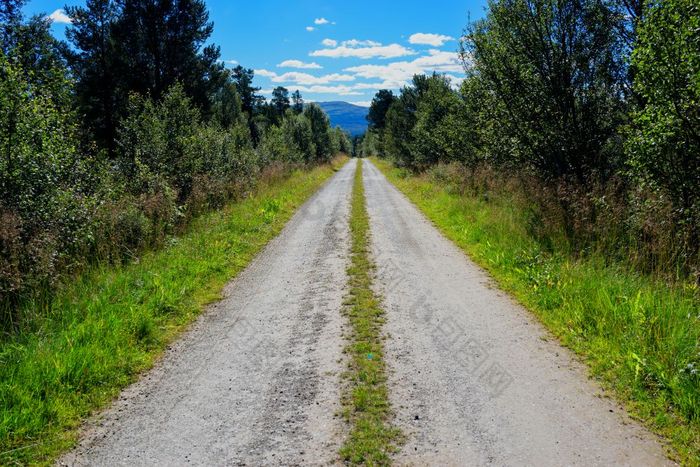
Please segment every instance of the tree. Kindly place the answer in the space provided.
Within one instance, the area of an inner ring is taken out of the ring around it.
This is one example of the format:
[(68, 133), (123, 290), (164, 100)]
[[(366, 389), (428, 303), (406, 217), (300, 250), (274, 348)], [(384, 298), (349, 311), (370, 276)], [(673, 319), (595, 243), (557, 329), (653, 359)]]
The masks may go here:
[(573, 176), (582, 183), (588, 181), (591, 174), (609, 175), (620, 162), (604, 149), (613, 141), (624, 118), (624, 106), (620, 85), (625, 80), (624, 47), (617, 32), (619, 18), (606, 3), (597, 0), (491, 0), (487, 17), (472, 24), (462, 43), (463, 53), (495, 98), (493, 113), (502, 138), (492, 142), (495, 151), (508, 153), (513, 160), (535, 169), (546, 178)]
[(209, 96), (221, 83), (224, 66), (217, 62), (220, 55), (218, 47), (205, 44), (213, 31), (213, 25), (209, 20), (209, 15), (203, 0), (117, 0), (121, 13), (118, 21), (115, 25), (113, 36), (123, 68), (120, 72), (128, 81), (127, 89), (159, 100), (174, 83), (180, 82), (195, 104), (206, 112), (209, 106)]
[(17, 46), (19, 30), (23, 22), (22, 8), (27, 2), (27, 0), (4, 0), (0, 5), (0, 38), (2, 50), (5, 55), (9, 55), (10, 50)]
[(304, 117), (310, 122), (312, 133), (312, 137), (316, 152), (315, 156), (316, 162), (325, 162), (330, 160), (332, 156), (331, 149), (330, 123), (328, 117), (318, 104), (313, 103), (306, 106), (303, 113)]
[(637, 47), (633, 55), (633, 62), (636, 67), (635, 91), (641, 95), (645, 104), (633, 117), (633, 131), (628, 146), (629, 161), (638, 176), (669, 194), (678, 210), (681, 219), (695, 225), (695, 241), (698, 237), (697, 227), (700, 223), (700, 9), (694, 0), (666, 0), (652, 3), (640, 27)]
[(302, 113), (304, 105), (304, 102), (301, 94), (299, 90), (296, 90), (292, 95), (292, 108), (295, 113), (298, 114)]
[(396, 99), (392, 91), (388, 90), (379, 90), (374, 97), (370, 106), (367, 118), (369, 125), (369, 129), (374, 130), (383, 130), (386, 125), (386, 114), (390, 106)]
[(304, 162), (309, 163), (313, 162), (316, 156), (316, 148), (314, 143), (313, 132), (310, 121), (304, 115), (291, 113), (285, 118), (282, 124), (282, 129), (288, 140), (296, 149), (301, 155)]
[(424, 93), (428, 90), (430, 77), (423, 75), (415, 75), (412, 80), (412, 84), (403, 88), (399, 97), (390, 106), (386, 114), (386, 124), (381, 143), (382, 150), (399, 165), (416, 169), (413, 159), (413, 135), (412, 131), (416, 123), (416, 113), (418, 109), (418, 104)]
[(251, 69), (246, 69), (240, 65), (237, 65), (232, 71), (232, 79), (236, 87), (238, 94), (241, 99), (243, 111), (252, 116), (255, 109), (262, 101), (262, 97), (256, 94), (260, 89), (259, 87), (255, 87), (252, 85), (254, 76), (254, 71)]
[(271, 104), (277, 115), (281, 118), (290, 106), (289, 91), (280, 85), (273, 90), (272, 95)]
[[(55, 39), (50, 32), (51, 20), (43, 15), (36, 15), (26, 21), (21, 9), (27, 1), (23, 0), (5, 0), (0, 6), (0, 40), (1, 52), (18, 66), (18, 70), (25, 74), (24, 78), (32, 84), (37, 86), (60, 87), (64, 85), (66, 74), (65, 61), (63, 57), (66, 51), (64, 45)], [(70, 101), (66, 100), (63, 104), (68, 105)]]
[(218, 89), (213, 96), (212, 111), (212, 119), (218, 123), (224, 129), (228, 129), (237, 123), (241, 123), (244, 119), (242, 107), (242, 103), (235, 84), (229, 78), (225, 84)]
[(113, 37), (113, 29), (119, 17), (119, 10), (113, 0), (88, 0), (84, 7), (66, 6), (65, 11), (72, 19), (72, 23), (65, 34), (76, 50), (69, 55), (69, 60), (76, 79), (76, 93), (80, 109), (95, 138), (101, 146), (107, 148), (110, 158), (114, 158), (116, 130), (119, 113), (119, 107), (123, 105), (126, 99), (125, 90), (117, 75), (119, 67)]
[(473, 120), (459, 94), (452, 90), (450, 79), (439, 75), (434, 75), (429, 78), (427, 88), (418, 101), (416, 113), (416, 122), (414, 127), (411, 131), (414, 143), (411, 149), (413, 167), (420, 170), (439, 162), (448, 162), (457, 161), (473, 163), (475, 150), (472, 144)]

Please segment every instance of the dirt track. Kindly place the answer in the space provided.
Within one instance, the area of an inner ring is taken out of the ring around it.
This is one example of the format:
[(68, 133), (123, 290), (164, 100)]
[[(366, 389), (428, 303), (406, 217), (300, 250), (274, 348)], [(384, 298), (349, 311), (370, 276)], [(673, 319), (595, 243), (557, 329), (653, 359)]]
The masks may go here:
[(345, 291), (347, 259), (349, 250), (348, 215), (355, 161), (351, 161), (300, 209), (277, 238), (227, 287), (224, 300), (210, 308), (177, 343), (156, 367), (124, 392), (121, 398), (98, 421), (91, 423), (80, 446), (60, 461), (72, 465), (224, 465), (301, 464), (330, 462), (335, 460), (342, 440), (343, 421), (336, 416), (339, 409), (342, 337), (340, 308)]
[[(441, 235), (368, 161), (364, 161), (365, 188), (372, 233), (372, 247), (377, 269), (376, 288), (383, 296), (387, 314), (385, 347), (389, 376), (389, 394), (397, 418), (393, 421), (406, 433), (406, 443), (394, 460), (401, 465), (661, 465), (668, 462), (658, 441), (602, 394), (569, 352), (559, 347), (527, 312), (493, 286), (487, 276)], [(206, 312), (155, 367), (122, 394), (114, 406), (88, 425), (80, 446), (60, 460), (71, 465), (304, 465), (335, 464), (344, 435), (344, 422), (338, 418), (344, 323), (340, 313), (347, 280), (349, 200), (356, 161), (351, 161), (295, 215), (283, 231), (226, 290), (225, 299)]]

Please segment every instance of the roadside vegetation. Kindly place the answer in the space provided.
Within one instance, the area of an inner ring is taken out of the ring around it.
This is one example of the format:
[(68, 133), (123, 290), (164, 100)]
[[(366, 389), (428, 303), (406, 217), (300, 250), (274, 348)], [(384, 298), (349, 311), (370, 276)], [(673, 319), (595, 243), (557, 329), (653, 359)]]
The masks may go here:
[(66, 9), (73, 21), (66, 33), (70, 46), (51, 37), (50, 22), (44, 15), (26, 19), (21, 13), (26, 0), (8, 0), (0, 8), (0, 236), (0, 331), (3, 341), (32, 327), (32, 321), (50, 304), (54, 291), (89, 265), (127, 263), (147, 250), (163, 246), (172, 235), (180, 233), (199, 214), (222, 206), (254, 189), (262, 173), (269, 167), (290, 168), (327, 163), (338, 151), (350, 152), (350, 140), (341, 130), (331, 128), (327, 116), (315, 105), (304, 105), (301, 94), (277, 87), (268, 103), (252, 84), (254, 72), (241, 66), (226, 70), (215, 45), (205, 46), (213, 30), (204, 2), (130, 1), (90, 0), (83, 6)]
[(391, 414), (386, 383), (382, 328), (384, 316), (380, 298), (376, 296), (371, 287), (374, 266), (369, 256), (369, 220), (366, 208), (362, 178), (362, 160), (359, 160), (355, 174), (352, 197), (350, 224), (351, 240), (351, 262), (348, 272), (350, 289), (345, 304), (345, 312), (351, 327), (349, 339), (345, 352), (349, 357), (349, 370), (346, 376), (348, 382), (343, 399), (343, 413), (350, 426), (350, 433), (341, 450), (343, 460), (352, 464), (373, 465), (389, 465), (390, 457), (401, 438), (400, 431), (390, 425), (389, 418)]
[(342, 158), (311, 170), (281, 171), (273, 168), (262, 173), (256, 190), (244, 199), (197, 218), (180, 236), (171, 237), (164, 248), (141, 255), (138, 260), (119, 266), (101, 265), (92, 267), (56, 293), (52, 301), (33, 317), (31, 329), (19, 332), (0, 344), (0, 464), (51, 463), (60, 452), (70, 447), (77, 440), (77, 430), (82, 420), (95, 410), (107, 404), (142, 371), (150, 367), (173, 338), (200, 314), (205, 304), (218, 299), (225, 283), (237, 275), (271, 238), (277, 235), (298, 207), (321, 186), (346, 159)]
[(700, 7), (691, 0), (633, 2), (491, 0), (485, 18), (468, 25), (460, 42), (466, 78), (457, 87), (446, 75), (418, 76), (397, 95), (384, 89), (376, 94), (369, 112), (370, 130), (359, 143), (359, 154), (376, 155), (395, 164), (396, 170), (378, 160), (391, 179), (450, 237), (536, 313), (551, 330), (589, 362), (593, 370), (648, 424), (669, 438), (686, 463), (700, 463), (700, 133)]

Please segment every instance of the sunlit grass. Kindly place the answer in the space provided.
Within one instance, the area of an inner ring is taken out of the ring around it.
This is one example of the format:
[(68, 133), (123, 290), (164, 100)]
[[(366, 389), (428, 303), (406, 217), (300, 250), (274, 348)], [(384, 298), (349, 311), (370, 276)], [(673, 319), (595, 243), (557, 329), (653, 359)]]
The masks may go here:
[(362, 165), (360, 160), (354, 177), (350, 223), (351, 237), (351, 264), (348, 270), (350, 290), (346, 300), (346, 314), (351, 326), (351, 336), (345, 351), (350, 357), (350, 368), (347, 376), (349, 384), (344, 395), (344, 415), (351, 425), (349, 436), (341, 450), (341, 456), (347, 463), (371, 465), (386, 465), (400, 438), (400, 432), (389, 424), (390, 409), (387, 391), (381, 327), (384, 321), (384, 313), (379, 300), (372, 291), (371, 285), (374, 266), (369, 256), (369, 220), (366, 209), (362, 179)]
[(142, 371), (150, 367), (173, 338), (202, 311), (204, 305), (219, 298), (224, 284), (242, 270), (263, 246), (279, 232), (298, 207), (327, 180), (344, 160), (338, 160), (335, 166), (322, 166), (309, 171), (296, 171), (283, 179), (263, 185), (252, 195), (221, 210), (199, 217), (182, 237), (172, 240), (167, 248), (145, 254), (136, 262), (126, 266), (98, 268), (81, 276), (59, 293), (48, 309), (35, 312), (31, 329), (0, 343), (0, 464), (50, 463), (58, 454), (75, 443), (80, 422), (94, 410), (104, 406)]
[(632, 414), (640, 418), (652, 429), (668, 438), (675, 449), (674, 456), (691, 465), (700, 464), (700, 305), (695, 287), (689, 284), (670, 285), (659, 280), (638, 274), (619, 264), (612, 263), (599, 256), (575, 259), (561, 252), (542, 247), (528, 232), (525, 204), (518, 197), (507, 193), (489, 193), (489, 197), (464, 195), (444, 183), (436, 183), (426, 176), (412, 177), (382, 160), (373, 161), (400, 190), (426, 214), (444, 234), (464, 250), (476, 262), (488, 270), (504, 289), (512, 293), (537, 316), (566, 345), (582, 356), (596, 376), (624, 402)]

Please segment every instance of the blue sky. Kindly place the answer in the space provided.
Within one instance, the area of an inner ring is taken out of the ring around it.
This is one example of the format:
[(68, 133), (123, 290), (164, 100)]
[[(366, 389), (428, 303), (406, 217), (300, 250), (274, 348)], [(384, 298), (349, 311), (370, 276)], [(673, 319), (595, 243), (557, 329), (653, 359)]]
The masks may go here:
[[(389, 2), (362, 0), (326, 1), (311, 0), (289, 1), (242, 1), (208, 0), (207, 4), (214, 24), (213, 42), (220, 46), (222, 58), (229, 66), (242, 65), (256, 70), (255, 84), (268, 96), (274, 86), (284, 86), (291, 90), (299, 89), (306, 101), (340, 100), (367, 105), (377, 90), (382, 88), (399, 89), (414, 73), (436, 71), (450, 75), (456, 83), (463, 75), (456, 53), (458, 38), (468, 20), (480, 18), (484, 14), (485, 0), (432, 0)], [(60, 12), (65, 2), (50, 0), (30, 0), (25, 10), (27, 14), (43, 13), (50, 14), (55, 18), (53, 29), (56, 36), (62, 39), (68, 19)], [(80, 0), (68, 1), (68, 5), (83, 4)]]

